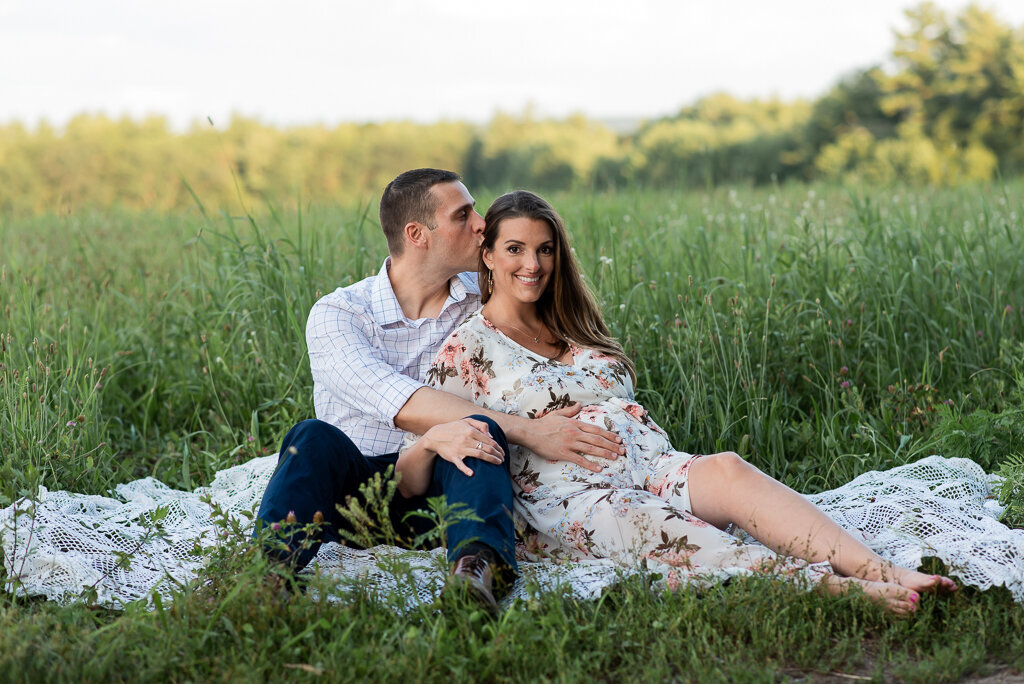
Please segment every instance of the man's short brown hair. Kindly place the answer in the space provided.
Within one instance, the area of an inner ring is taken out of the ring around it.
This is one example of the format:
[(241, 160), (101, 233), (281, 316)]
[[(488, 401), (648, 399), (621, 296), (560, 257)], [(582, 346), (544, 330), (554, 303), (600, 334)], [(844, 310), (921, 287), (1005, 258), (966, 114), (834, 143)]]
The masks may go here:
[(404, 249), (403, 235), (405, 226), (411, 222), (422, 223), (432, 230), (436, 229), (435, 216), (439, 201), (431, 191), (433, 186), (443, 183), (457, 182), (461, 180), (459, 175), (451, 171), (429, 168), (422, 168), (404, 172), (388, 184), (381, 197), (379, 213), (380, 223), (388, 245), (389, 253), (393, 256), (400, 256)]

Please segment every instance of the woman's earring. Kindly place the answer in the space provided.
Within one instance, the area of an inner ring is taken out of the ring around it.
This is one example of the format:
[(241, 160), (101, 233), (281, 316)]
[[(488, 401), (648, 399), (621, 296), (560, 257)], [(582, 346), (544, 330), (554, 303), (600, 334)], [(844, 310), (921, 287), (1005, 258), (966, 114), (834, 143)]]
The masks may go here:
[(488, 270), (487, 289), (487, 294), (490, 296), (493, 292), (493, 286), (494, 282), (493, 275), (493, 271)]

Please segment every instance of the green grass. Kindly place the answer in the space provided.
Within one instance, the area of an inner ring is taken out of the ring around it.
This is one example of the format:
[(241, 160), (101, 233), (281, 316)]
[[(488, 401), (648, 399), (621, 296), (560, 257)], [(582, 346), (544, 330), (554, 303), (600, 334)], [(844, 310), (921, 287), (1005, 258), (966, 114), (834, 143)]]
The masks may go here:
[[(675, 194), (642, 192), (551, 198), (567, 220), (582, 267), (603, 303), (610, 325), (637, 362), (641, 399), (681, 449), (696, 453), (732, 449), (802, 492), (834, 487), (867, 470), (890, 467), (939, 451), (970, 455), (986, 468), (1011, 474), (1005, 495), (1021, 516), (1024, 350), (1020, 184), (928, 191), (791, 186)], [(248, 216), (107, 212), (0, 221), (0, 506), (46, 487), (104, 494), (116, 483), (151, 474), (177, 488), (208, 483), (217, 470), (273, 450), (290, 425), (313, 414), (303, 332), (306, 313), (319, 295), (377, 271), (385, 251), (371, 207), (314, 207), (285, 215), (266, 207)], [(708, 592), (657, 593), (632, 580), (595, 603), (539, 594), (490, 624), (468, 607), (444, 615), (426, 607), (402, 617), (358, 591), (333, 604), (300, 594), (285, 602), (262, 582), (264, 561), (241, 552), (214, 558), (207, 587), (181, 594), (154, 612), (131, 608), (123, 613), (0, 596), (0, 680), (317, 678), (536, 679), (653, 679), (760, 680), (837, 672), (877, 678), (950, 679), (1021, 665), (1024, 612), (1003, 591), (964, 592), (950, 600), (926, 599), (923, 611), (908, 620), (892, 620), (856, 597), (838, 600), (759, 582), (739, 582)]]

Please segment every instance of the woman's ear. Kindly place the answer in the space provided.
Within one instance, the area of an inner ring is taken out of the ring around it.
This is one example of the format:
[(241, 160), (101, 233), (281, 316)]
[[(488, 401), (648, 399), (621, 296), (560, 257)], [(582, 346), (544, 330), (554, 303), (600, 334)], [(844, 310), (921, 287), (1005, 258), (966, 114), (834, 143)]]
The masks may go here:
[(493, 271), (494, 265), (493, 250), (483, 249), (481, 253), (481, 258), (485, 266), (489, 269)]

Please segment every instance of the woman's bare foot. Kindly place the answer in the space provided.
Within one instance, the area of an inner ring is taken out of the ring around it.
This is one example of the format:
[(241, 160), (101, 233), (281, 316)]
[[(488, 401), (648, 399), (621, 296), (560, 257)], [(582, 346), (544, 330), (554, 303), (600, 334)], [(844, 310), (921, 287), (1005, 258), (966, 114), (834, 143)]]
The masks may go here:
[(854, 587), (858, 587), (870, 599), (879, 604), (888, 611), (897, 615), (904, 615), (914, 612), (918, 606), (919, 596), (917, 592), (894, 582), (887, 582), (867, 580), (853, 577), (843, 577), (836, 575), (829, 575), (822, 582), (827, 591), (834, 595), (844, 595)]
[(856, 577), (870, 581), (897, 584), (909, 590), (920, 593), (949, 593), (957, 590), (958, 586), (955, 581), (945, 576), (934, 574), (925, 574), (909, 568), (895, 565), (873, 554), (876, 559), (852, 573)]
[(945, 593), (956, 591), (958, 587), (954, 580), (940, 575), (929, 575), (902, 567), (892, 566), (892, 579), (898, 584), (913, 591), (921, 593)]

